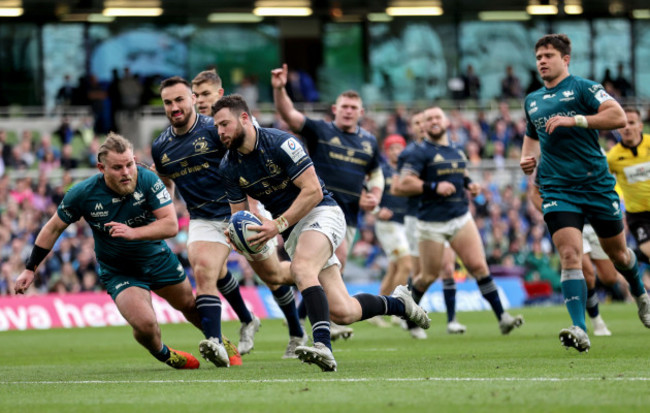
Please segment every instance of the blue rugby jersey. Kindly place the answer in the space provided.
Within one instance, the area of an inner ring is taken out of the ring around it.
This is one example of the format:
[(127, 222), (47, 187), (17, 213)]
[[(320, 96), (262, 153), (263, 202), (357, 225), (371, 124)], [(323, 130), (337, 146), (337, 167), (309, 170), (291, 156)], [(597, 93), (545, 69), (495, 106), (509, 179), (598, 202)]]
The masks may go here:
[(600, 105), (605, 101), (613, 99), (600, 84), (571, 74), (551, 90), (544, 87), (526, 96), (524, 109), (526, 113), (527, 127), (526, 136), (539, 141), (542, 155), (537, 170), (537, 174), (541, 187), (547, 185), (565, 187), (577, 185), (588, 185), (598, 188), (612, 188), (616, 181), (609, 172), (606, 158), (599, 143), (597, 130), (577, 127), (559, 127), (550, 136), (545, 130), (548, 120), (557, 115), (563, 116), (590, 115), (596, 114)]
[(170, 125), (152, 144), (152, 155), (157, 170), (160, 174), (173, 180), (186, 204), (192, 219), (228, 220), (230, 216), (230, 207), (227, 201), (224, 184), (219, 171), (219, 165), (226, 151), (225, 146), (221, 143), (213, 118), (197, 113), (197, 118), (191, 129), (185, 135), (176, 135)]
[(154, 211), (171, 203), (171, 197), (164, 185), (157, 175), (145, 168), (138, 167), (138, 175), (135, 191), (131, 194), (122, 197), (106, 186), (103, 174), (97, 174), (74, 185), (65, 195), (57, 211), (58, 216), (67, 224), (72, 224), (83, 217), (91, 227), (95, 243), (95, 252), (99, 262), (128, 269), (132, 266), (146, 264), (157, 254), (170, 252), (165, 241), (138, 240), (134, 241), (111, 237), (109, 233), (110, 228), (103, 225), (112, 221), (123, 223), (133, 228), (147, 225), (155, 220)]
[[(297, 178), (313, 164), (299, 140), (288, 133), (276, 129), (266, 128), (256, 128), (257, 137), (254, 150), (246, 155), (234, 150), (230, 150), (221, 162), (220, 171), (223, 176), (229, 202), (234, 204), (244, 202), (247, 195), (263, 203), (266, 209), (276, 218), (287, 210), (295, 200), (300, 192), (299, 188), (292, 183)], [(317, 206), (337, 206), (336, 202), (319, 179), (323, 193), (323, 198)], [(282, 236), (288, 236), (289, 231), (285, 231)]]
[(438, 145), (425, 138), (418, 151), (410, 151), (404, 161), (403, 170), (415, 173), (422, 181), (433, 182), (447, 181), (455, 185), (456, 191), (453, 195), (447, 197), (437, 196), (433, 198), (421, 197), (417, 217), (420, 220), (432, 222), (444, 222), (463, 215), (468, 212), (468, 198), (464, 186), (464, 181), (467, 159), (463, 151), (457, 147)]
[(359, 127), (354, 133), (346, 133), (335, 126), (333, 122), (305, 118), (305, 122), (300, 133), (304, 139), (317, 173), (342, 209), (345, 215), (347, 224), (354, 227), (358, 226), (359, 201), (366, 175), (381, 165), (376, 137)]
[[(413, 151), (419, 150), (421, 144), (417, 142), (413, 141), (408, 144), (400, 154), (398, 158), (397, 167), (397, 173), (400, 174), (402, 170), (405, 160), (409, 155)], [(418, 212), (420, 199), (420, 195), (415, 195), (413, 196), (407, 197), (407, 210), (405, 215), (408, 216), (416, 217)]]
[(391, 195), (390, 190), (392, 183), (392, 176), (397, 173), (397, 169), (392, 167), (388, 162), (382, 162), (382, 169), (385, 179), (385, 183), (383, 195), (380, 203), (380, 207), (384, 207), (391, 210), (393, 214), (389, 221), (392, 221), (400, 223), (404, 223), (404, 217), (406, 214), (409, 201), (409, 198), (405, 197)]

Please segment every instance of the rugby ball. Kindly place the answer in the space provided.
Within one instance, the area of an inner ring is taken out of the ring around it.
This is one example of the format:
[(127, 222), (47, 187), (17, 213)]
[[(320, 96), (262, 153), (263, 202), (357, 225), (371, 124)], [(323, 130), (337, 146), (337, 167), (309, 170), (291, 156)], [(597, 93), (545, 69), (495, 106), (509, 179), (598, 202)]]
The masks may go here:
[(255, 215), (248, 211), (239, 211), (231, 216), (228, 227), (228, 231), (231, 242), (235, 245), (238, 250), (251, 254), (255, 254), (260, 252), (264, 248), (265, 244), (261, 244), (253, 246), (250, 246), (246, 240), (257, 233), (248, 229), (248, 226), (258, 226), (263, 224)]

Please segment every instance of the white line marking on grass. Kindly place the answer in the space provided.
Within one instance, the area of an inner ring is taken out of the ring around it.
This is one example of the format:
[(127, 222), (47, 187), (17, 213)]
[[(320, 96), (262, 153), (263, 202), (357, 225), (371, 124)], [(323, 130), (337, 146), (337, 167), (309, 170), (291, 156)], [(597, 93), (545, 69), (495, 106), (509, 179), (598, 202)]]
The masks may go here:
[(240, 379), (180, 380), (72, 380), (68, 381), (64, 380), (58, 381), (0, 381), (0, 385), (16, 385), (33, 384), (37, 385), (56, 384), (82, 385), (85, 384), (182, 384), (205, 383), (219, 383), (223, 384), (234, 383), (294, 383), (317, 382), (424, 382), (428, 381), (443, 382), (562, 382), (585, 381), (650, 381), (650, 377), (577, 377), (573, 378), (539, 377), (525, 378), (517, 377), (483, 378), (441, 377), (411, 378), (362, 378), (358, 378), (298, 379), (268, 379), (256, 380)]

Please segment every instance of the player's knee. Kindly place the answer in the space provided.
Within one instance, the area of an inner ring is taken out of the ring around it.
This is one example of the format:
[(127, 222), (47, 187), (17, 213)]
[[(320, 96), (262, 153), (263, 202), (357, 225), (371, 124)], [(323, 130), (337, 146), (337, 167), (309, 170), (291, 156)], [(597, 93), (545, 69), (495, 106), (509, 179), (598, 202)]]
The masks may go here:
[(582, 255), (580, 249), (574, 246), (567, 245), (559, 248), (558, 252), (563, 268), (576, 268), (582, 261)]
[(355, 314), (351, 306), (343, 305), (337, 305), (335, 306), (330, 306), (330, 317), (331, 321), (337, 324), (344, 325), (352, 324), (359, 319)]
[(143, 337), (153, 337), (159, 333), (159, 327), (155, 317), (149, 317), (135, 320), (131, 325), (134, 331), (134, 335), (137, 335)]

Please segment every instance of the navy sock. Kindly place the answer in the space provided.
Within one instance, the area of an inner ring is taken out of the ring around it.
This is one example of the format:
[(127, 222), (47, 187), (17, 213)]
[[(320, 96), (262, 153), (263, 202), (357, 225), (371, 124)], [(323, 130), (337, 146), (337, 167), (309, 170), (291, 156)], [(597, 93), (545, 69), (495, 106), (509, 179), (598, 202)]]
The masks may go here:
[(319, 342), (325, 345), (331, 350), (330, 322), (329, 311), (329, 305), (323, 288), (319, 285), (306, 288), (302, 292), (303, 300), (305, 304), (312, 328), (312, 335), (314, 343)]
[(598, 306), (599, 302), (598, 297), (596, 293), (596, 288), (592, 289), (588, 289), (587, 292), (586, 310), (591, 318), (596, 318), (599, 314), (599, 308)]
[(242, 323), (248, 323), (252, 321), (252, 317), (251, 313), (246, 306), (241, 294), (238, 283), (229, 271), (228, 271), (225, 277), (217, 281), (217, 287), (223, 296), (228, 302), (237, 315), (239, 319)]
[(380, 315), (394, 315), (403, 316), (405, 311), (404, 303), (394, 297), (388, 296), (382, 296), (365, 293), (359, 293), (353, 297), (360, 303), (362, 311), (362, 315), (360, 320), (365, 320)]
[(630, 253), (632, 261), (628, 268), (623, 268), (615, 265), (616, 268), (623, 276), (629, 284), (630, 291), (634, 297), (638, 297), (646, 292), (638, 266), (638, 262), (636, 256), (632, 250), (628, 248), (628, 250)]
[(170, 351), (168, 347), (163, 343), (162, 348), (160, 351), (156, 352), (151, 352), (152, 355), (157, 359), (162, 362), (163, 362), (167, 361), (170, 357)]
[(501, 317), (504, 311), (498, 293), (497, 287), (490, 275), (477, 281), (480, 291), (483, 297), (488, 301), (492, 308), (498, 320), (501, 320)]
[(306, 319), (307, 317), (307, 309), (303, 298), (298, 305), (297, 312), (298, 310), (298, 315), (300, 319)]
[(450, 322), (455, 319), (456, 303), (456, 294), (457, 290), (455, 280), (453, 279), (444, 279), (443, 282), (443, 293), (447, 311), (447, 321)]
[(577, 326), (586, 331), (585, 311), (587, 298), (587, 289), (585, 280), (581, 269), (569, 269), (561, 271), (561, 287), (567, 309), (572, 320), (573, 325)]
[[(409, 288), (411, 292), (411, 295), (415, 302), (419, 304), (426, 291), (422, 291), (420, 290), (413, 284), (412, 279), (409, 279)], [(408, 329), (412, 329), (418, 327), (415, 323), (409, 320), (406, 320), (407, 326)]]
[(287, 321), (290, 336), (295, 336), (302, 337), (304, 333), (299, 321), (298, 314), (295, 302), (295, 298), (291, 287), (284, 285), (272, 292), (274, 299), (282, 311)]
[(202, 328), (205, 338), (218, 338), (220, 342), (222, 338), (221, 333), (221, 301), (218, 296), (208, 295), (200, 295), (196, 297), (196, 305), (200, 316)]

